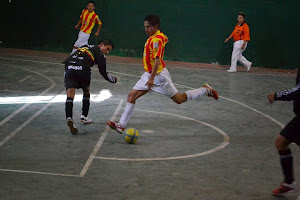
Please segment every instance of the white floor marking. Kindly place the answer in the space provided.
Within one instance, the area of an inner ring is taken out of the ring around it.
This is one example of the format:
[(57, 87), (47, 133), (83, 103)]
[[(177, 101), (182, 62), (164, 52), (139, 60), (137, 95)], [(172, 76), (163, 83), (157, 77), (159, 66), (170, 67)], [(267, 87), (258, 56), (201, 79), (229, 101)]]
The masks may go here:
[(139, 111), (152, 113), (161, 114), (178, 117), (181, 118), (197, 122), (209, 127), (215, 130), (220, 133), (223, 137), (224, 140), (223, 141), (220, 145), (214, 148), (204, 152), (195, 154), (180, 156), (167, 157), (159, 158), (138, 158), (134, 159), (130, 158), (121, 158), (103, 157), (94, 157), (97, 159), (113, 160), (124, 161), (157, 161), (168, 160), (181, 159), (192, 158), (207, 155), (217, 151), (225, 147), (229, 144), (229, 137), (225, 132), (214, 126), (205, 122), (191, 118), (179, 115), (166, 113), (162, 112), (151, 111), (138, 109), (135, 109), (135, 111)]
[[(4, 138), (0, 143), (0, 147), (2, 146), (9, 140), (14, 136), (26, 126), (34, 119), (38, 116), (46, 109), (52, 104), (54, 103), (51, 102), (45, 105), (37, 112), (33, 115), (27, 120), (16, 129)], [(60, 93), (64, 93), (66, 91), (64, 90)]]
[(143, 133), (153, 133), (155, 131), (151, 130), (142, 130)]
[[(84, 177), (87, 171), (95, 157), (103, 143), (110, 129), (109, 125), (108, 127), (107, 125), (99, 140), (93, 150), (85, 165), (82, 170), (80, 174), (80, 177)], [(120, 100), (120, 102), (113, 115), (110, 121), (114, 121), (117, 115), (121, 109), (121, 108), (123, 101), (124, 100)]]
[[(37, 95), (39, 95), (41, 96), (45, 94), (56, 86), (56, 83), (50, 78), (49, 77), (38, 72), (33, 71), (28, 69), (23, 68), (10, 65), (4, 65), (0, 64), (3, 66), (11, 67), (20, 69), (34, 73), (44, 77), (51, 83), (51, 86), (47, 88), (47, 89), (42, 92)], [(19, 113), (30, 105), (32, 103), (28, 102), (30, 103), (25, 104), (22, 106), (17, 110), (8, 116), (0, 122), (0, 127), (8, 121), (10, 120)]]
[(19, 81), (19, 82), (23, 82), (28, 79), (32, 77), (32, 75), (29, 75), (27, 76)]
[(0, 169), (0, 171), (9, 172), (24, 173), (34, 174), (47, 175), (59, 176), (70, 177), (76, 177), (80, 178), (80, 175), (65, 174), (53, 173), (42, 172), (32, 171), (19, 170), (5, 169)]

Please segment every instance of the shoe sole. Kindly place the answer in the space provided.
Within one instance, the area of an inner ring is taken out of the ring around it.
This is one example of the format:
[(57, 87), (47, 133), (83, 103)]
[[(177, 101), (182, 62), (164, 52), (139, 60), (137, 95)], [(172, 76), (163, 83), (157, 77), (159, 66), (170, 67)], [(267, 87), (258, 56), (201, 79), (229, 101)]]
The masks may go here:
[(67, 124), (70, 130), (70, 131), (73, 135), (77, 135), (78, 131), (79, 130), (75, 127), (74, 126), (72, 121), (68, 121)]
[(112, 129), (116, 131), (121, 134), (124, 134), (118, 130), (117, 129), (117, 128), (113, 127), (115, 126), (112, 126), (110, 121), (107, 121), (106, 124)]
[(218, 100), (219, 96), (216, 90), (213, 89), (209, 84), (205, 83), (203, 86), (208, 88), (212, 90), (213, 94), (214, 95), (209, 97), (212, 97), (216, 100)]
[(83, 120), (81, 120), (79, 121), (85, 124), (91, 124), (93, 122), (91, 121), (87, 122)]

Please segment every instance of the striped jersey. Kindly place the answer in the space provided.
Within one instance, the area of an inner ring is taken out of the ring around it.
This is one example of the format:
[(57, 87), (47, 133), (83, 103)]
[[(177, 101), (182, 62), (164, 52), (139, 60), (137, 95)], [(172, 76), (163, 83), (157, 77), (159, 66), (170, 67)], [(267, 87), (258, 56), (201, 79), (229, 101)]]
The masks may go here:
[(160, 60), (160, 64), (157, 73), (160, 73), (163, 69), (165, 66), (163, 59), (165, 48), (166, 43), (167, 45), (168, 40), (167, 36), (163, 34), (159, 29), (154, 35), (150, 36), (149, 37), (146, 42), (144, 47), (143, 62), (144, 67), (145, 71), (151, 74), (154, 66), (155, 58), (159, 58)]
[(98, 25), (102, 24), (102, 23), (98, 16), (94, 11), (90, 13), (89, 14), (88, 9), (84, 9), (81, 14), (80, 18), (82, 21), (82, 25), (80, 29), (82, 31), (85, 33), (90, 34), (95, 24), (99, 24)]

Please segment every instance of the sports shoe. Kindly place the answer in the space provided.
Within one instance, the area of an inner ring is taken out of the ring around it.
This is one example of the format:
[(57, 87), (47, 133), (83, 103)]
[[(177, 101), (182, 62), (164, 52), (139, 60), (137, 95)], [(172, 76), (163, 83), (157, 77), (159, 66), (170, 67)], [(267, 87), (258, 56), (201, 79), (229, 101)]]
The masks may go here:
[(78, 129), (74, 126), (73, 121), (71, 117), (68, 117), (67, 120), (67, 125), (69, 126), (70, 130), (70, 132), (74, 135), (76, 135), (78, 133)]
[(249, 72), (251, 68), (252, 64), (252, 63), (251, 61), (249, 66), (247, 66), (247, 72)]
[(83, 115), (81, 115), (80, 122), (83, 122), (84, 124), (88, 124), (92, 123), (92, 120), (90, 118), (86, 117)]
[(230, 69), (226, 71), (228, 72), (233, 73), (238, 71), (236, 70), (235, 70)]
[(284, 183), (283, 183), (277, 188), (272, 190), (273, 195), (278, 195), (276, 196), (285, 195), (289, 195), (298, 193), (298, 187), (296, 183), (297, 182), (294, 182), (290, 184)]
[(214, 90), (211, 86), (206, 83), (201, 87), (205, 87), (207, 90), (206, 94), (208, 97), (212, 97), (216, 100), (218, 100), (219, 96), (217, 92), (217, 91)]
[(125, 127), (122, 127), (119, 122), (113, 122), (109, 120), (106, 122), (109, 127), (117, 131), (118, 133), (123, 134), (123, 132), (125, 129)]

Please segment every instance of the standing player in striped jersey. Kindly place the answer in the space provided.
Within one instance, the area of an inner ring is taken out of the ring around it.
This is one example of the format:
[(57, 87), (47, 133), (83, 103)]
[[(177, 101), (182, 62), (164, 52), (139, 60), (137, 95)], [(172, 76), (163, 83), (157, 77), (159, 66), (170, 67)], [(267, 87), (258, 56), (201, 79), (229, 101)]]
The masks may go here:
[(102, 26), (102, 23), (97, 14), (94, 12), (95, 8), (95, 2), (93, 1), (89, 1), (86, 9), (83, 10), (78, 23), (75, 27), (77, 30), (81, 24), (79, 35), (78, 33), (78, 38), (73, 47), (73, 49), (71, 53), (72, 54), (80, 47), (88, 44), (88, 41), (93, 28), (96, 25), (94, 24), (98, 24), (98, 28), (95, 34), (96, 37), (98, 37)]
[(205, 95), (218, 99), (218, 93), (207, 84), (205, 84), (201, 87), (197, 89), (188, 91), (182, 94), (178, 93), (178, 91), (172, 82), (171, 77), (168, 71), (165, 67), (165, 64), (163, 60), (164, 53), (166, 44), (168, 43), (168, 37), (159, 30), (160, 26), (160, 19), (158, 16), (150, 14), (145, 17), (144, 22), (145, 32), (149, 37), (146, 42), (144, 48), (144, 52), (143, 61), (145, 72), (140, 79), (133, 88), (131, 92), (129, 93), (125, 110), (121, 117), (120, 122), (113, 122), (108, 120), (107, 123), (111, 128), (122, 134), (129, 120), (133, 113), (135, 105), (136, 100), (140, 97), (144, 95), (151, 90), (165, 95), (172, 99), (175, 103), (180, 104), (186, 102), (186, 101), (195, 99)]
[[(282, 170), (284, 177), (284, 179), (280, 186), (272, 191), (274, 195), (282, 195), (296, 193), (300, 191), (295, 181), (293, 170), (293, 157), (290, 147), (289, 149), (289, 145), (293, 142), (300, 146), (300, 67), (299, 67), (297, 76), (296, 81), (296, 87), (285, 91), (273, 93), (268, 95), (268, 99), (271, 104), (276, 100), (285, 101), (292, 101), (293, 99), (295, 117), (290, 121), (280, 133), (277, 137), (275, 143), (280, 159)], [(300, 194), (299, 196), (298, 200), (300, 198)]]
[(99, 45), (87, 45), (80, 48), (73, 54), (68, 57), (65, 62), (65, 70), (64, 79), (67, 97), (65, 108), (67, 123), (70, 129), (70, 132), (75, 135), (79, 130), (74, 126), (72, 116), (73, 118), (73, 100), (75, 96), (75, 88), (82, 88), (83, 92), (82, 109), (82, 113), (80, 121), (86, 124), (93, 122), (87, 117), (89, 112), (90, 100), (90, 91), (91, 71), (91, 67), (95, 64), (97, 64), (100, 73), (105, 79), (111, 83), (116, 83), (118, 79), (114, 77), (107, 73), (106, 68), (106, 59), (105, 55), (110, 53), (113, 47), (113, 43), (108, 39), (104, 40), (100, 40)]

